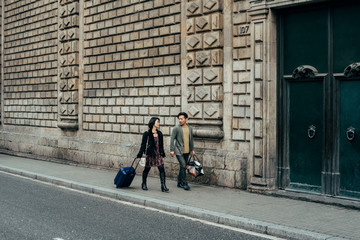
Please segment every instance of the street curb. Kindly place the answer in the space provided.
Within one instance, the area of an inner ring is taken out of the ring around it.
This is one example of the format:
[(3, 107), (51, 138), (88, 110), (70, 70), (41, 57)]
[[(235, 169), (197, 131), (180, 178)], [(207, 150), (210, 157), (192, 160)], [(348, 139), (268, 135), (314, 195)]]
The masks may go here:
[(142, 196), (131, 193), (121, 191), (120, 189), (111, 189), (100, 187), (95, 187), (90, 185), (46, 175), (8, 167), (0, 165), (0, 171), (9, 173), (61, 186), (85, 192), (115, 199), (161, 210), (211, 222), (248, 230), (277, 237), (289, 239), (314, 240), (346, 240), (343, 238), (335, 237), (333, 236), (285, 226), (270, 223), (231, 215), (203, 209), (193, 207), (185, 205), (161, 200), (149, 197)]

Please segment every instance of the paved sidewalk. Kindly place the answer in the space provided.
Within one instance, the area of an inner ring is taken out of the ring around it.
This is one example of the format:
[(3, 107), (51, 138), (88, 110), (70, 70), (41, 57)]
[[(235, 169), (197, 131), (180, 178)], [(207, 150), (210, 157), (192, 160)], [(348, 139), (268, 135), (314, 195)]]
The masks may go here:
[(139, 204), (200, 219), (268, 234), (289, 239), (360, 239), (360, 211), (322, 204), (250, 193), (231, 189), (195, 184), (190, 184), (192, 190), (187, 192), (176, 187), (176, 181), (167, 179), (167, 185), (171, 192), (163, 194), (160, 190), (160, 182), (158, 178), (148, 178), (148, 191), (141, 190), (141, 176), (136, 176), (130, 188), (122, 189), (116, 189), (113, 181), (116, 171), (90, 168), (37, 160), (0, 154), (0, 171), (8, 172), (75, 189)]

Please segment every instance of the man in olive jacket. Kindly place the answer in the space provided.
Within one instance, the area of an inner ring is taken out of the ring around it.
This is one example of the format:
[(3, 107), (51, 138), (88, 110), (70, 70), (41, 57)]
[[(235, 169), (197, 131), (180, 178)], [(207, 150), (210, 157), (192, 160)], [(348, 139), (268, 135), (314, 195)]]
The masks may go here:
[(190, 153), (193, 155), (194, 154), (193, 131), (191, 127), (187, 124), (188, 116), (186, 112), (179, 112), (178, 117), (179, 125), (175, 126), (172, 131), (170, 143), (170, 154), (173, 158), (176, 155), (177, 160), (179, 161), (180, 167), (178, 178), (178, 182), (177, 186), (186, 190), (191, 190), (186, 180), (186, 164), (188, 160)]

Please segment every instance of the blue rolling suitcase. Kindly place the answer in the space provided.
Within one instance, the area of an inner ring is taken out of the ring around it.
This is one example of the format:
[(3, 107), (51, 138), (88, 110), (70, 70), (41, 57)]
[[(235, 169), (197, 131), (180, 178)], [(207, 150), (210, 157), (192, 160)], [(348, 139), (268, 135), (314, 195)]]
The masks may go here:
[(133, 165), (136, 160), (136, 158), (135, 158), (132, 163), (130, 167), (126, 167), (120, 168), (119, 172), (117, 174), (114, 180), (114, 184), (116, 185), (116, 189), (117, 188), (129, 187), (131, 184), (136, 174), (136, 169), (139, 163), (139, 161), (134, 169)]

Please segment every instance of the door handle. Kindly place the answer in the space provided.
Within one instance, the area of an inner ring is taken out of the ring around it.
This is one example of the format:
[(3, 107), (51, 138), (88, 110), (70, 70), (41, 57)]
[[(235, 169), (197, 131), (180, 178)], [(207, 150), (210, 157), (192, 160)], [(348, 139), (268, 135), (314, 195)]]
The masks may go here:
[(307, 133), (308, 133), (308, 137), (311, 139), (313, 139), (315, 137), (316, 133), (316, 127), (314, 125), (310, 125), (308, 128)]
[(348, 128), (347, 129), (347, 133), (346, 131), (347, 138), (349, 141), (353, 141), (355, 137), (356, 133), (355, 128), (351, 126)]

